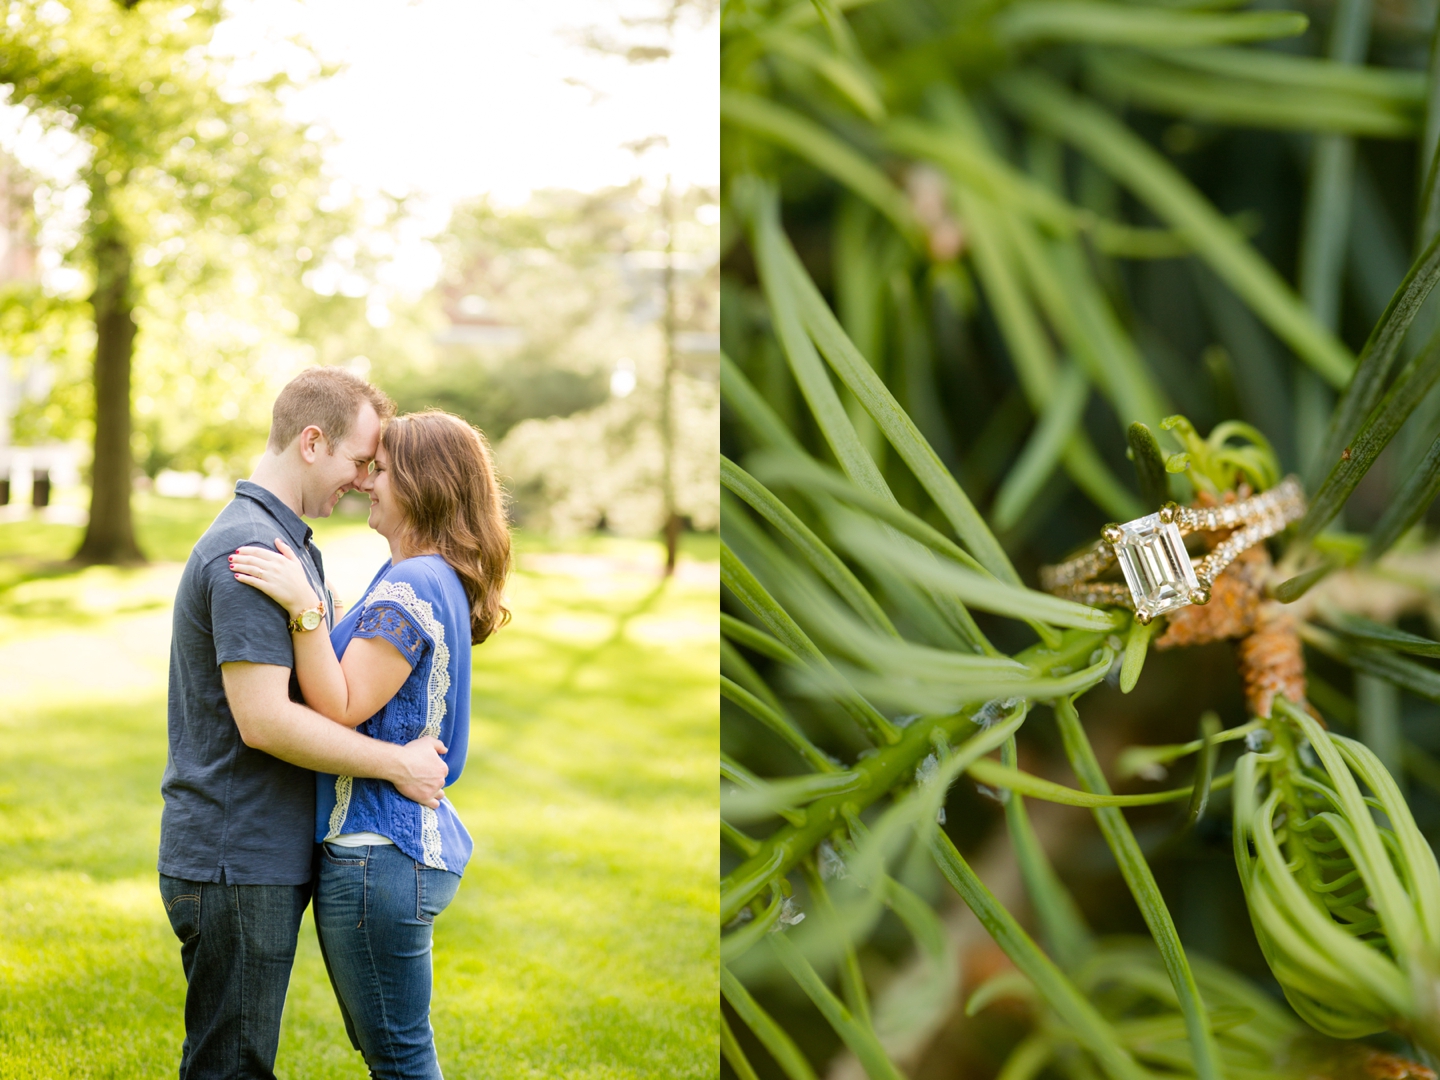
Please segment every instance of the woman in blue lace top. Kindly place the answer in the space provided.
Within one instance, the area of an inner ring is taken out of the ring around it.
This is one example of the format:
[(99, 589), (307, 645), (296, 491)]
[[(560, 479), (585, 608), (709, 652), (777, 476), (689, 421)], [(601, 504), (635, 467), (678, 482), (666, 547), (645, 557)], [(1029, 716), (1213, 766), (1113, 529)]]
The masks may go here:
[[(365, 489), (371, 501), (369, 524), (390, 543), (391, 555), (354, 608), (327, 634), (314, 632), (324, 608), (291, 549), (277, 538), (278, 553), (255, 547), (240, 548), (231, 562), (238, 579), (263, 591), (289, 610), (298, 680), (307, 704), (330, 719), (400, 745), (425, 735), (438, 739), (449, 768), (447, 786), (460, 776), (468, 746), (471, 647), (509, 620), (500, 598), (511, 558), (505, 510), (487, 444), (480, 433), (457, 417), (434, 411), (399, 417), (386, 426)], [(387, 781), (317, 774), (317, 842), (320, 846), (314, 910), (322, 951), (351, 1039), (374, 1077), (435, 1080), (441, 1077), (429, 1021), (432, 922), (455, 895), (473, 843), (448, 798), (429, 807), (406, 799)]]

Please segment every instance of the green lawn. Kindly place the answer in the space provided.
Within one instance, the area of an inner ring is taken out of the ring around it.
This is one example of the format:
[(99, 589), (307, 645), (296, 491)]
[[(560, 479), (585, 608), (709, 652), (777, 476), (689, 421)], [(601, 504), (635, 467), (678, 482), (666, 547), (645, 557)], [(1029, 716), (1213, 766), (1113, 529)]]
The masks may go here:
[[(598, 537), (567, 544), (521, 535), (519, 567), (508, 592), (515, 622), (475, 652), (472, 748), (465, 776), (450, 794), (477, 843), (456, 902), (436, 923), (434, 1027), (446, 1077), (711, 1077), (717, 1070), (716, 803), (718, 569), (713, 561), (683, 560), (677, 581), (658, 587), (659, 544)], [(95, 568), (78, 573), (54, 564), (79, 541), (73, 526), (0, 523), (0, 1078), (155, 1077), (174, 1074), (183, 1035), (180, 954), (158, 898), (155, 868), (165, 736), (165, 680), (174, 561), (132, 571)], [(365, 1076), (359, 1056), (349, 1048), (307, 918), (290, 988), (277, 1073), (295, 1079)], [(374, 535), (354, 522), (324, 523), (317, 531), (342, 598), (353, 601), (385, 553)], [(157, 558), (180, 560), (217, 507), (198, 502), (139, 501), (143, 542)], [(686, 552), (714, 559), (702, 540)]]

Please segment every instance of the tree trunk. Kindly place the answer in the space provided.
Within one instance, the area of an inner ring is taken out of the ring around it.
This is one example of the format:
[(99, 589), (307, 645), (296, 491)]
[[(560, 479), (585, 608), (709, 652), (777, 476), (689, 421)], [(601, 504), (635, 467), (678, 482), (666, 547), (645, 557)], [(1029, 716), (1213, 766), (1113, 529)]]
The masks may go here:
[(661, 395), (660, 423), (663, 460), (662, 482), (665, 516), (664, 533), (666, 548), (665, 578), (673, 576), (676, 567), (679, 536), (683, 525), (677, 509), (676, 488), (676, 445), (673, 410), (674, 378), (676, 363), (676, 287), (674, 267), (674, 240), (675, 224), (672, 200), (672, 180), (668, 176), (662, 202), (666, 228), (666, 256), (663, 281), (665, 297), (664, 324), (665, 353)]
[(132, 315), (131, 278), (131, 255), (127, 240), (109, 215), (92, 202), (92, 218), (99, 226), (92, 236), (97, 284), (92, 299), (97, 337), (94, 374), (95, 394), (95, 433), (90, 516), (84, 540), (73, 559), (81, 564), (131, 564), (146, 561), (135, 539), (131, 509), (132, 470), (131, 437), (131, 365), (136, 328)]

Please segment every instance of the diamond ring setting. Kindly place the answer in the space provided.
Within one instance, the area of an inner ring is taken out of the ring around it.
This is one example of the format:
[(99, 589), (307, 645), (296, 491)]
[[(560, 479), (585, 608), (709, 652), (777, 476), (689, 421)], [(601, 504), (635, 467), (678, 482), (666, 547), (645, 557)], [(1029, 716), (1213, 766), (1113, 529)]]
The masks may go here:
[[(1208, 604), (1215, 579), (1241, 552), (1280, 532), (1303, 515), (1307, 505), (1298, 479), (1292, 475), (1270, 490), (1249, 498), (1212, 507), (1183, 507), (1169, 502), (1157, 512), (1123, 524), (1106, 525), (1100, 541), (1063, 563), (1040, 568), (1041, 586), (1056, 595), (1096, 606), (1119, 606), (1134, 609), (1137, 621), (1145, 625), (1158, 616), (1192, 604)], [(1184, 536), (1193, 532), (1231, 530), (1205, 557), (1192, 560), (1184, 545)], [(1094, 580), (1118, 562), (1125, 584)]]

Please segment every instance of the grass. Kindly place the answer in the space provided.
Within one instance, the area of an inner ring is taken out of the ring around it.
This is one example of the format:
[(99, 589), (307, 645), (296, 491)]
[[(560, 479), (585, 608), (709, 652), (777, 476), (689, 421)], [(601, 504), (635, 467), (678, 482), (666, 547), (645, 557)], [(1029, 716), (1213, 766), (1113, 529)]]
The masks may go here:
[[(715, 757), (718, 745), (716, 606), (719, 580), (712, 563), (690, 560), (663, 590), (654, 574), (663, 556), (659, 543), (593, 537), (570, 545), (521, 535), (519, 570), (508, 592), (514, 623), (475, 652), (471, 752), (466, 774), (450, 794), (477, 843), (459, 895), (436, 925), (434, 1025), (446, 1077), (709, 1077), (718, 1058), (713, 1013), (717, 993)], [(0, 525), (0, 801), (0, 1079), (166, 1076), (178, 1065), (184, 989), (178, 949), (157, 894), (155, 866), (165, 748), (165, 682), (171, 594), (180, 569), (171, 562), (133, 570), (72, 570), (52, 565), (79, 541), (74, 527), (18, 522)], [(365, 1076), (361, 1059), (349, 1048), (307, 916), (287, 1002), (277, 1074), (297, 1079)], [(149, 499), (138, 503), (143, 541), (156, 557), (180, 559), (217, 507)], [(337, 520), (317, 530), (332, 573), (352, 602), (385, 553), (362, 524)]]

